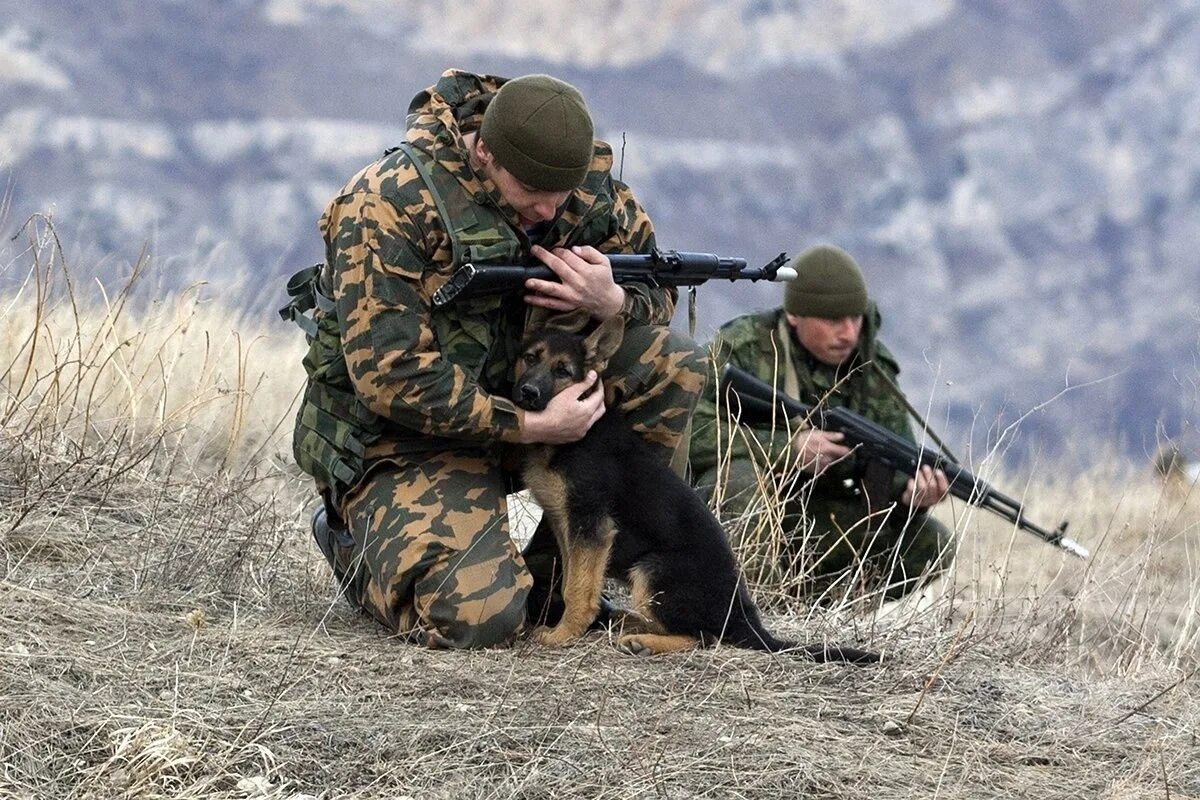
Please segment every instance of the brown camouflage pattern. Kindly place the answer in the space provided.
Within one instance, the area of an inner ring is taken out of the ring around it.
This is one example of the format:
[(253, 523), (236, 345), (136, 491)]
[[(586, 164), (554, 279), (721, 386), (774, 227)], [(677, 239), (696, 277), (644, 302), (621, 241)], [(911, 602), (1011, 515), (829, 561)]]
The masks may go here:
[[(732, 420), (723, 401), (718, 413), (715, 380), (710, 380), (697, 404), (690, 442), (690, 461), (698, 488), (707, 498), (715, 498), (718, 483), (722, 485), (720, 514), (725, 520), (743, 519), (774, 498), (764, 496), (763, 487), (781, 487), (786, 500), (781, 527), (788, 545), (782, 556), (787, 574), (807, 576), (807, 592), (815, 596), (853, 580), (862, 589), (885, 588), (887, 597), (898, 597), (920, 585), (922, 572), (929, 577), (945, 569), (950, 559), (951, 531), (924, 512), (911, 513), (895, 503), (908, 477), (887, 472), (878, 477), (853, 455), (832, 467), (816, 480), (799, 471), (789, 442), (795, 431), (782, 419), (778, 427), (741, 425), (737, 435), (730, 435)], [(906, 408), (867, 361), (873, 360), (894, 384), (900, 370), (896, 360), (876, 336), (882, 320), (875, 306), (868, 308), (857, 352), (847, 364), (832, 368), (813, 359), (793, 336), (791, 350), (801, 389), (800, 401), (814, 406), (845, 407), (913, 441), (913, 432)], [(783, 390), (779, 361), (785, 351), (777, 340), (783, 308), (738, 317), (721, 327), (710, 346), (712, 375), (730, 362)], [(845, 486), (847, 479), (861, 489), (865, 481), (876, 480), (880, 486), (875, 495), (886, 495), (884, 503), (870, 504), (869, 492), (854, 493)], [(769, 472), (774, 478), (765, 482), (759, 479)]]
[(362, 578), (354, 587), (363, 608), (389, 629), (409, 635), (413, 640), (431, 647), (486, 647), (506, 643), (518, 630), (525, 620), (525, 601), (533, 582), (509, 535), (505, 499), (507, 485), (494, 459), (484, 454), (446, 453), (418, 464), (382, 466), (346, 504), (345, 516), (355, 539), (351, 570), (362, 570)]
[[(343, 583), (352, 600), (389, 628), (433, 647), (486, 647), (504, 643), (521, 629), (532, 578), (509, 537), (506, 498), (510, 483), (493, 453), (464, 451), (438, 453), (417, 464), (381, 463), (349, 499), (342, 513), (356, 541), (355, 553), (336, 572), (349, 576)], [(667, 460), (681, 441), (690, 412), (702, 388), (704, 357), (688, 338), (668, 328), (641, 326), (630, 329), (605, 372), (606, 391), (629, 398), (620, 404), (636, 430), (640, 430)]]
[[(511, 488), (496, 456), (503, 444), (519, 440), (521, 413), (508, 398), (517, 350), (525, 330), (539, 325), (546, 312), (527, 306), (518, 294), (477, 298), (434, 310), (431, 299), (461, 260), (526, 261), (532, 243), (498, 190), (468, 165), (462, 135), (478, 127), (487, 102), (504, 79), (451, 70), (412, 102), (407, 138), (438, 191), (450, 222), (441, 218), (432, 192), (405, 150), (395, 151), (359, 172), (333, 200), (320, 221), (328, 254), (321, 282), (336, 304), (333, 314), (318, 315), (322, 333), (313, 339), (306, 365), (311, 381), (297, 421), (297, 458), (346, 521), (356, 541), (353, 565), (339, 564), (348, 591), (382, 624), (432, 646), (479, 647), (503, 643), (522, 627), (531, 577), (508, 537), (504, 495)], [(702, 353), (690, 339), (669, 329), (677, 292), (635, 284), (625, 286), (626, 341), (602, 376), (607, 390), (643, 435), (667, 456), (682, 443), (687, 421), (706, 377)], [(647, 253), (655, 244), (652, 223), (626, 186), (611, 177), (612, 149), (598, 141), (590, 174), (537, 242), (547, 248), (589, 244), (609, 253)], [(352, 481), (341, 480), (321, 459), (346, 462), (357, 475)], [(342, 414), (345, 396), (353, 398), (359, 407)]]
[[(341, 326), (345, 358), (356, 393), (371, 411), (388, 421), (391, 431), (367, 451), (370, 458), (411, 451), (412, 433), (495, 443), (519, 440), (519, 417), (502, 384), (511, 373), (512, 352), (524, 329), (525, 304), (511, 296), (484, 297), (434, 310), (430, 298), (453, 272), (451, 238), (440, 221), (431, 194), (404, 152), (398, 151), (367, 167), (351, 180), (326, 211), (320, 224), (327, 242), (327, 272)], [(452, 71), (428, 95), (428, 105), (411, 112), (408, 140), (456, 179), (466, 197), (475, 198), (474, 214), (497, 214), (503, 221), (491, 227), (513, 238), (524, 255), (531, 246), (512, 209), (490, 182), (475, 174), (467, 163), (452, 100), (468, 105), (479, 93), (494, 92), (501, 80)], [(548, 248), (589, 243), (606, 252), (648, 252), (654, 245), (653, 229), (647, 215), (625, 186), (611, 179), (612, 154), (607, 145), (598, 144), (590, 176), (539, 243)], [(628, 290), (624, 314), (632, 321), (667, 325), (674, 311), (675, 291), (636, 286)], [(511, 344), (509, 352), (495, 351)]]

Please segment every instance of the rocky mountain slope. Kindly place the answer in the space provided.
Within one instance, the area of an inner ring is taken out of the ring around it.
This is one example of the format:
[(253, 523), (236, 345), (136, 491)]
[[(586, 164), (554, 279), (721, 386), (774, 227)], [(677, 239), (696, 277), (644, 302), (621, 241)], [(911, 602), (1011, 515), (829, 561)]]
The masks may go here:
[[(781, 0), (626, 2), (384, 2), (372, 0), (239, 0), (225, 3), (125, 0), (102, 4), (0, 2), (0, 168), (11, 206), (0, 224), (10, 236), (31, 212), (50, 211), (77, 259), (116, 272), (147, 243), (179, 285), (202, 277), (228, 297), (235, 282), (262, 289), (248, 302), (270, 314), (290, 270), (321, 257), (314, 223), (324, 203), (347, 176), (402, 136), (406, 102), (449, 65), (506, 75), (549, 70), (581, 86), (605, 137), (623, 150), (623, 175), (651, 211), (663, 246), (744, 256), (757, 263), (821, 240), (839, 243), (857, 256), (886, 315), (887, 339), (904, 361), (903, 383), (917, 405), (976, 458), (995, 444), (1013, 454), (1086, 454), (1103, 439), (1131, 458), (1144, 459), (1162, 434), (1194, 438), (1200, 346), (1200, 89), (1200, 1), (1067, 0), (1016, 5), (992, 0)], [(734, 314), (775, 302), (775, 287), (710, 285), (699, 289), (699, 339)]]

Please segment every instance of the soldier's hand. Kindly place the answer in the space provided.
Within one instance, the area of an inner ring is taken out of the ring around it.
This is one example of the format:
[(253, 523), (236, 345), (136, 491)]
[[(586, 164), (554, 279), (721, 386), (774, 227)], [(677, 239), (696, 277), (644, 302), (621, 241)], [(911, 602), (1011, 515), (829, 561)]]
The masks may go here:
[(798, 455), (801, 469), (814, 475), (819, 475), (829, 467), (849, 454), (850, 448), (841, 443), (844, 439), (844, 434), (812, 428), (799, 431), (792, 440), (792, 445)]
[(597, 373), (590, 370), (584, 380), (566, 388), (553, 397), (542, 412), (525, 411), (520, 442), (525, 443), (565, 444), (581, 439), (605, 411), (603, 389)]
[(907, 482), (906, 487), (901, 496), (901, 502), (911, 507), (922, 508), (929, 508), (941, 502), (945, 499), (949, 492), (949, 481), (944, 472), (926, 465), (921, 467), (917, 474)]
[(552, 251), (535, 245), (530, 251), (559, 277), (559, 282), (530, 278), (524, 284), (528, 292), (525, 296), (526, 303), (558, 311), (568, 311), (583, 308), (596, 320), (603, 321), (618, 314), (624, 303), (625, 293), (613, 280), (611, 265), (607, 257), (591, 246), (556, 248)]

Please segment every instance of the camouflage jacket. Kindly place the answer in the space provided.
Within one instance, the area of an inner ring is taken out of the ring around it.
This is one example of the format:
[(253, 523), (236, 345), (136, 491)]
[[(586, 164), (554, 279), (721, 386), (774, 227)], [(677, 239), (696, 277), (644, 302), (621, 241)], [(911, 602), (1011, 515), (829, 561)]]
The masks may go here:
[[(783, 391), (783, 371), (779, 360), (790, 350), (800, 389), (798, 400), (816, 407), (846, 407), (911, 440), (913, 435), (906, 408), (876, 369), (881, 370), (894, 385), (900, 370), (895, 358), (876, 337), (882, 320), (873, 303), (866, 314), (857, 349), (847, 362), (835, 368), (817, 361), (803, 348), (785, 321), (783, 308), (737, 317), (721, 327), (710, 345), (715, 375), (729, 362), (776, 386), (778, 391)], [(783, 467), (791, 455), (790, 440), (797, 427), (792, 423), (790, 432), (782, 423), (775, 431), (768, 426), (743, 426), (743, 432), (753, 436), (731, 435), (725, 402), (721, 402), (721, 420), (717, 419), (716, 381), (711, 375), (695, 411), (690, 449), (691, 466), (697, 477), (715, 468), (723, 458), (750, 459)], [(819, 482), (833, 486), (849, 478), (861, 479), (864, 466), (851, 457), (827, 470)], [(779, 338), (785, 329), (790, 340), (785, 348)]]
[[(407, 148), (393, 150), (355, 175), (328, 206), (319, 223), (326, 243), (326, 264), (319, 280), (335, 309), (317, 316), (321, 334), (313, 339), (305, 364), (310, 383), (297, 422), (297, 459), (307, 472), (330, 442), (344, 450), (346, 441), (368, 461), (458, 444), (486, 445), (519, 439), (521, 416), (507, 396), (513, 358), (526, 324), (536, 312), (517, 294), (476, 298), (434, 309), (430, 298), (455, 270), (454, 254), (480, 262), (527, 262), (531, 243), (516, 214), (492, 183), (469, 167), (463, 135), (479, 128), (485, 107), (505, 79), (450, 70), (435, 85), (415, 96), (408, 112)], [(536, 243), (548, 247), (590, 244), (607, 253), (644, 253), (655, 246), (652, 222), (626, 186), (611, 176), (612, 148), (597, 140), (589, 174)], [(669, 324), (678, 292), (625, 284), (626, 300), (621, 313), (629, 324)], [(441, 198), (433, 195), (421, 171), (441, 187)]]

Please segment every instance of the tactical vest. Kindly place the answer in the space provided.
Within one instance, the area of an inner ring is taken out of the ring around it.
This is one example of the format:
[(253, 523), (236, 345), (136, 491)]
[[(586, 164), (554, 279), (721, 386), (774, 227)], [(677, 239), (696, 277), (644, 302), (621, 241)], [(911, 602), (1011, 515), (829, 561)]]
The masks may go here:
[[(419, 453), (464, 446), (462, 441), (436, 437), (396, 425), (370, 411), (354, 393), (342, 348), (339, 322), (328, 285), (328, 269), (319, 265), (297, 272), (288, 282), (289, 305), (279, 311), (282, 318), (294, 320), (304, 331), (310, 347), (303, 363), (309, 380), (295, 423), (292, 451), (300, 468), (315, 478), (332, 512), (340, 508), (342, 500), (363, 479), (369, 466), (366, 451), (386, 437), (393, 453)], [(511, 226), (506, 216), (483, 191), (472, 195), (464, 190), (457, 177), (417, 148), (405, 143), (396, 148), (413, 164), (428, 189), (451, 244), (452, 264), (424, 276), (434, 290), (464, 263), (524, 264), (528, 259), (528, 240)], [(487, 386), (500, 373), (510, 371), (509, 353), (493, 353), (493, 348), (507, 346), (502, 309), (503, 295), (481, 296), (430, 310), (431, 323), (442, 356)], [(606, 171), (592, 171), (580, 191), (598, 196), (585, 218), (575, 225), (565, 245), (584, 235), (600, 242), (615, 226)], [(312, 319), (305, 314), (315, 308)]]

